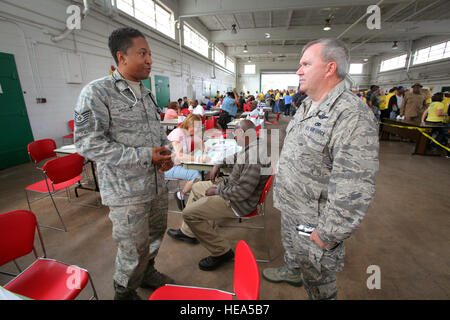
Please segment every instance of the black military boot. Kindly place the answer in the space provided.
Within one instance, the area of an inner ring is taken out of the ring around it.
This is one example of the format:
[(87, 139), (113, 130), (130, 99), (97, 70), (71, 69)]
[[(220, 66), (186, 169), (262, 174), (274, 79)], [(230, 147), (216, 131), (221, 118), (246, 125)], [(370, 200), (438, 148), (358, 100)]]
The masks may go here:
[(115, 293), (114, 300), (142, 300), (138, 295), (136, 291), (132, 289), (121, 286), (114, 281), (114, 287)]
[(148, 263), (143, 280), (140, 286), (140, 287), (148, 289), (153, 289), (153, 290), (163, 286), (167, 284), (175, 284), (174, 280), (168, 276), (161, 273), (157, 270), (154, 267), (154, 260), (152, 260)]

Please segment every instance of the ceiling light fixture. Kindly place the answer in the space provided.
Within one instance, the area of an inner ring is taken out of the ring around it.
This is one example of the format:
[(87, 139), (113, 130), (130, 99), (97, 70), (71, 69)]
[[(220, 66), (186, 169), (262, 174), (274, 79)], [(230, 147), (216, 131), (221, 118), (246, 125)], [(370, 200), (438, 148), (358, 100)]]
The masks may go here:
[(271, 37), (270, 33), (265, 33), (265, 38), (269, 39)]
[(248, 59), (248, 63), (252, 62), (250, 56)]
[(363, 61), (366, 62), (369, 60), (366, 58), (364, 58)]
[(236, 24), (233, 24), (232, 27), (231, 32), (232, 34), (236, 34), (237, 32), (236, 28)]
[(243, 52), (246, 53), (248, 52), (247, 45), (244, 45), (244, 47)]
[(393, 50), (398, 49), (397, 41), (393, 41), (393, 44), (392, 49), (395, 49)]
[(331, 30), (330, 20), (332, 19), (329, 18), (324, 21), (326, 22), (324, 27), (323, 29), (324, 31), (328, 31)]

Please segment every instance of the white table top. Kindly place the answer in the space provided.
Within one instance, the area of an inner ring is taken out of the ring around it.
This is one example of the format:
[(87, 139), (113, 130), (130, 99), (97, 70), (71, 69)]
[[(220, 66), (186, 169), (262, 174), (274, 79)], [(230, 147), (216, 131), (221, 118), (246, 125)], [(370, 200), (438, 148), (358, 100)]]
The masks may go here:
[[(212, 167), (216, 163), (220, 162), (227, 157), (232, 155), (240, 151), (243, 147), (238, 146), (235, 139), (218, 139), (210, 138), (205, 143), (205, 152), (212, 160), (208, 163), (199, 162), (191, 161), (184, 161), (183, 164), (186, 169), (188, 165), (190, 169), (194, 166), (204, 168), (201, 170), (207, 170), (208, 167)], [(201, 151), (199, 149), (199, 154), (195, 153), (193, 154), (197, 155), (201, 155)]]
[(242, 119), (237, 118), (227, 124), (228, 128), (230, 128), (230, 129), (235, 127), (241, 120)]
[(60, 153), (71, 154), (76, 153), (76, 148), (74, 144), (69, 145), (63, 146), (54, 150), (55, 153)]
[(178, 119), (172, 119), (168, 120), (164, 120), (160, 121), (160, 124), (164, 126), (176, 126), (178, 123)]
[(205, 115), (208, 116), (212, 116), (217, 115), (219, 114), (219, 110), (208, 110), (210, 111), (205, 111)]

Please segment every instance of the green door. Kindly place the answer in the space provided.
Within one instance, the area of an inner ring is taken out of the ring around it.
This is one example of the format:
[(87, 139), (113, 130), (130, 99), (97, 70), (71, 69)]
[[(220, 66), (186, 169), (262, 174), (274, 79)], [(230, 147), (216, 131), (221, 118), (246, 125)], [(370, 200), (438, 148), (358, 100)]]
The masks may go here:
[(17, 71), (14, 56), (10, 54), (0, 53), (0, 147), (0, 169), (6, 168), (29, 161), (27, 150), (27, 146), (33, 139), (20, 82)]
[(154, 76), (155, 82), (155, 93), (158, 105), (161, 108), (169, 107), (168, 106), (170, 102), (170, 88), (169, 77), (157, 75)]
[(152, 86), (151, 77), (147, 78), (149, 79), (142, 80), (143, 85), (148, 89), (151, 91), (152, 91)]

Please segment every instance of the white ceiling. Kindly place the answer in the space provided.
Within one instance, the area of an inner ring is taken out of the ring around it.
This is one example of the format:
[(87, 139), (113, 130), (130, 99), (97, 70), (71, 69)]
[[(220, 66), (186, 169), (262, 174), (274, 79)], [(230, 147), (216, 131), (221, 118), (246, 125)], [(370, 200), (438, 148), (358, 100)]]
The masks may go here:
[[(276, 58), (281, 55), (300, 58), (301, 47), (309, 41), (324, 37), (338, 37), (346, 42), (351, 49), (352, 61), (392, 51), (393, 41), (398, 41), (399, 51), (407, 49), (409, 40), (416, 40), (427, 36), (450, 35), (450, 0), (288, 0), (178, 0), (179, 17), (185, 21), (195, 20), (209, 30), (211, 42), (225, 45), (227, 55), (242, 59), (264, 60)], [(381, 30), (369, 30), (366, 25), (367, 17), (366, 11), (368, 6), (380, 2), (381, 16)], [(325, 20), (331, 17), (332, 30), (323, 32)], [(231, 34), (232, 24), (236, 24), (237, 34)], [(270, 40), (264, 37), (265, 33), (271, 33)], [(248, 53), (242, 53), (245, 44), (248, 48)]]

